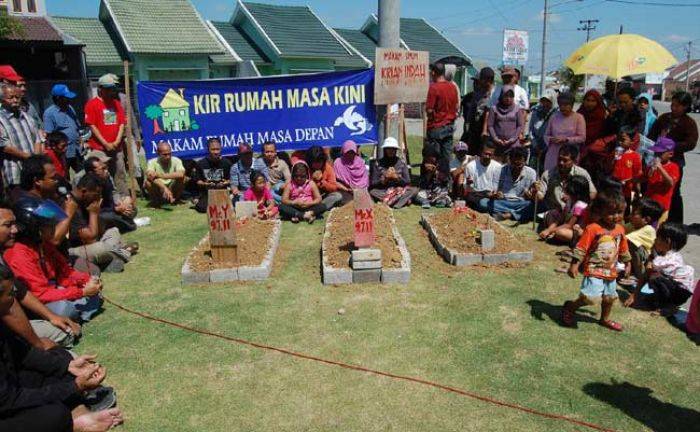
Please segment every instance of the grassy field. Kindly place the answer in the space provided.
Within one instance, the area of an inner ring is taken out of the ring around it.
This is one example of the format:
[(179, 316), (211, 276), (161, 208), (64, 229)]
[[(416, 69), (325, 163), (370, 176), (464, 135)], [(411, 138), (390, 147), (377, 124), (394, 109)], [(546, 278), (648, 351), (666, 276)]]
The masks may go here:
[[(127, 237), (141, 242), (141, 251), (122, 274), (106, 274), (106, 296), (121, 304), (160, 317), (233, 336), (386, 371), (428, 379), (547, 412), (570, 416), (618, 430), (690, 431), (699, 426), (698, 348), (662, 319), (618, 307), (612, 315), (627, 328), (621, 335), (583, 321), (578, 330), (562, 328), (555, 321), (560, 303), (576, 294), (578, 282), (554, 273), (553, 250), (539, 244), (524, 226), (516, 231), (536, 250), (536, 262), (519, 268), (454, 268), (439, 259), (418, 223), (420, 209), (412, 208), (396, 212), (397, 223), (413, 257), (412, 281), (400, 286), (371, 285), (336, 287), (321, 285), (319, 255), (323, 224), (295, 225), (285, 223), (271, 278), (267, 282), (180, 286), (179, 271), (185, 256), (206, 231), (205, 217), (183, 206), (170, 210), (144, 210), (140, 213), (152, 217), (152, 224)], [(109, 307), (84, 329), (86, 334), (76, 351), (99, 354), (99, 360), (108, 367), (108, 383), (116, 388), (127, 420), (125, 431), (140, 431), (341, 430), (570, 431), (589, 429), (526, 414), (422, 386), (312, 362), (191, 333), (147, 321)]]

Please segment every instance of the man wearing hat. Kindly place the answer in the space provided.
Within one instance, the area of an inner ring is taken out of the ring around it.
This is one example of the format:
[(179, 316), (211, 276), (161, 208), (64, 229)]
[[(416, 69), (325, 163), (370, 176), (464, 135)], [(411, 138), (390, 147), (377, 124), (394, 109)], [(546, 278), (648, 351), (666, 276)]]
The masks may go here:
[(23, 81), (23, 77), (20, 76), (11, 65), (0, 65), (0, 82), (7, 83), (15, 84), (20, 81)]
[(495, 72), (489, 67), (482, 68), (477, 76), (473, 78), (475, 90), (472, 99), (466, 106), (464, 110), (465, 122), (465, 136), (468, 147), (468, 154), (477, 156), (481, 153), (482, 134), (485, 126), (485, 115), (491, 107), (491, 98), (495, 88)]
[(454, 151), (455, 157), (450, 162), (450, 174), (452, 181), (452, 193), (454, 197), (463, 197), (464, 193), (465, 173), (466, 166), (474, 157), (469, 155), (469, 147), (465, 142), (461, 141), (455, 144)]
[(409, 204), (418, 193), (418, 188), (410, 186), (410, 176), (408, 167), (404, 161), (397, 156), (399, 148), (397, 140), (393, 137), (389, 137), (384, 140), (382, 147), (382, 158), (374, 162), (370, 168), (370, 195), (377, 200), (382, 202), (391, 207), (397, 209)]
[(4, 187), (10, 189), (20, 185), (21, 162), (29, 157), (40, 144), (41, 140), (40, 132), (36, 124), (27, 113), (21, 110), (21, 98), (19, 89), (12, 84), (5, 81), (0, 84), (0, 148), (3, 154), (3, 173)]
[(78, 119), (74, 108), (70, 105), (70, 101), (76, 97), (76, 94), (69, 89), (65, 84), (55, 84), (50, 92), (54, 103), (44, 113), (43, 119), (44, 125), (44, 129), (47, 133), (58, 132), (65, 134), (68, 140), (65, 156), (69, 166), (76, 172), (80, 171), (82, 163), (82, 159), (80, 153), (80, 128)]
[(123, 151), (123, 141), (126, 122), (126, 116), (118, 97), (119, 78), (112, 74), (106, 74), (98, 79), (98, 96), (88, 101), (85, 107), (85, 124), (90, 127), (92, 134), (87, 144), (91, 149), (105, 152), (111, 158), (108, 166), (110, 173), (114, 179), (117, 190), (122, 194), (127, 194), (126, 172)]
[(440, 172), (447, 175), (449, 171), (449, 161), (451, 157), (453, 144), (454, 122), (457, 116), (459, 101), (458, 92), (455, 91), (454, 85), (445, 79), (445, 66), (441, 63), (436, 63), (431, 66), (431, 74), (432, 82), (429, 88), (426, 104), (427, 121), (426, 146), (431, 146), (440, 154), (439, 166)]
[(491, 101), (492, 106), (495, 106), (498, 102), (503, 86), (513, 86), (515, 102), (522, 110), (530, 110), (529, 97), (526, 90), (518, 84), (520, 79), (520, 71), (512, 66), (507, 66), (502, 69), (501, 76), (504, 85), (496, 89), (492, 96)]

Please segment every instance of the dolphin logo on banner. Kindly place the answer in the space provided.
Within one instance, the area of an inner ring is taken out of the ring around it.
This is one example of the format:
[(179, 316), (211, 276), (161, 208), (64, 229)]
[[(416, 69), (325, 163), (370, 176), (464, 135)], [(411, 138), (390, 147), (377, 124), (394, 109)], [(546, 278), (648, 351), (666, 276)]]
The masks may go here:
[(336, 119), (334, 125), (336, 127), (343, 125), (352, 131), (351, 136), (357, 135), (361, 135), (373, 128), (372, 124), (364, 117), (360, 114), (354, 111), (357, 105), (351, 105), (344, 111), (343, 115)]

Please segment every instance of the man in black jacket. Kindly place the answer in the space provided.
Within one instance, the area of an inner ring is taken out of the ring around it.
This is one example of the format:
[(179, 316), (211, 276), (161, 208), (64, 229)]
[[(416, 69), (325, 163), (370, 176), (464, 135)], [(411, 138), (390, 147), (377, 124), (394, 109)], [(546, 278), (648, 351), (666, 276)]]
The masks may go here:
[[(115, 408), (91, 412), (83, 405), (85, 392), (96, 389), (106, 377), (105, 368), (94, 362), (95, 356), (81, 356), (75, 359), (65, 350), (57, 349), (46, 351), (31, 347), (8, 331), (4, 325), (0, 324), (0, 429), (4, 432), (29, 432), (106, 431), (123, 422), (120, 410)], [(4, 265), (0, 265), (0, 316), (8, 314), (15, 302), (14, 274)]]

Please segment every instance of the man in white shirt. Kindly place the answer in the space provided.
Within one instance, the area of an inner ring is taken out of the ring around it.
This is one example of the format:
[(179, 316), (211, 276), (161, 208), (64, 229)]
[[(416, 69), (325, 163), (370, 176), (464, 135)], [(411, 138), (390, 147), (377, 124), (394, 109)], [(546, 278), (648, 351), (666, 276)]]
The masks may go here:
[(482, 212), (488, 212), (489, 203), (495, 196), (498, 190), (498, 187), (502, 165), (496, 161), (492, 160), (495, 150), (491, 142), (484, 143), (480, 157), (468, 163), (465, 172), (465, 191), (467, 195), (467, 202), (475, 209)]
[(530, 107), (529, 101), (529, 97), (526, 90), (518, 84), (520, 80), (520, 73), (518, 69), (507, 66), (502, 70), (501, 75), (503, 85), (498, 87), (492, 94), (491, 105), (495, 106), (498, 102), (503, 86), (510, 85), (514, 87), (514, 95), (515, 103), (522, 109), (529, 111)]

